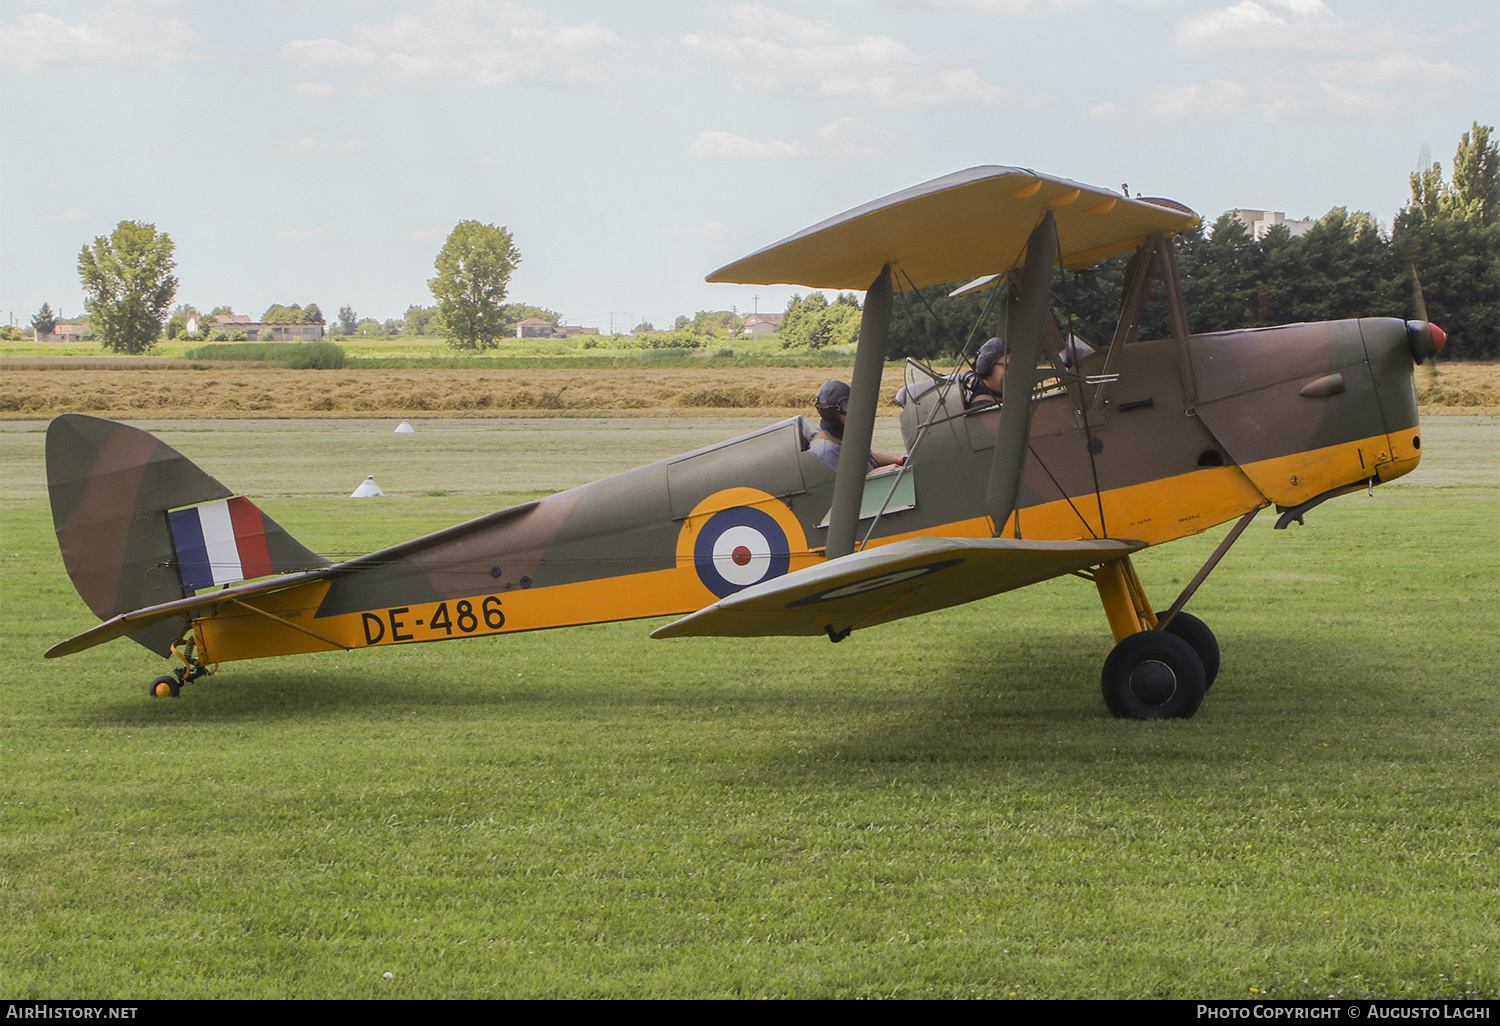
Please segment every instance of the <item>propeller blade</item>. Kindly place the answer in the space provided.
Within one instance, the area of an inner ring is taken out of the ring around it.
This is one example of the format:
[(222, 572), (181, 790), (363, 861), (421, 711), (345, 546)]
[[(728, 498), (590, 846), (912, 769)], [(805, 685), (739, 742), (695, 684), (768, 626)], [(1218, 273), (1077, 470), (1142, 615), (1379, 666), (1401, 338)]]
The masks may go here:
[(1430, 379), (1435, 383), (1438, 375), (1436, 357), (1445, 340), (1445, 335), (1440, 328), (1430, 322), (1424, 294), (1414, 265), (1410, 266), (1413, 289), (1413, 304), (1418, 321), (1422, 323), (1424, 338), (1413, 337), (1413, 353), (1420, 363), (1424, 363), (1428, 369)]

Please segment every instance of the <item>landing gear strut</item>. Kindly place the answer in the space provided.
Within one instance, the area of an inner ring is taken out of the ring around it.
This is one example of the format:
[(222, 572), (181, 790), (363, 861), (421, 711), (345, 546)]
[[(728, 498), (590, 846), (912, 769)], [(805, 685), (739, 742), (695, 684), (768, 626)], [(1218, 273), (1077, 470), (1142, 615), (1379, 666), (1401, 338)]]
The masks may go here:
[(190, 633), (185, 633), (171, 648), (172, 654), (176, 655), (184, 664), (168, 674), (156, 677), (149, 686), (148, 693), (151, 697), (179, 697), (182, 687), (214, 672), (215, 666), (207, 665), (195, 655), (195, 637)]
[(1220, 650), (1214, 634), (1202, 620), (1180, 610), (1254, 516), (1254, 510), (1242, 518), (1170, 609), (1158, 618), (1128, 557), (1097, 567), (1092, 574), (1117, 643), (1104, 664), (1100, 683), (1106, 704), (1114, 716), (1144, 719), (1193, 717), (1220, 668)]

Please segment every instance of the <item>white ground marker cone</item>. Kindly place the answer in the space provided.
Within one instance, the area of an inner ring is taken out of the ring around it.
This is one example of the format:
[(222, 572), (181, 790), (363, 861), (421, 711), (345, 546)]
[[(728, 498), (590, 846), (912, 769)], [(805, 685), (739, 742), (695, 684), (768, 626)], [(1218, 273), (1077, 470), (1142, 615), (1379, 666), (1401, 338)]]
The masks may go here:
[(408, 420), (404, 420), (395, 428), (394, 433), (401, 434), (411, 434), (417, 432), (414, 427)]
[(350, 497), (370, 497), (383, 496), (384, 492), (376, 482), (372, 474), (366, 478), (355, 490)]

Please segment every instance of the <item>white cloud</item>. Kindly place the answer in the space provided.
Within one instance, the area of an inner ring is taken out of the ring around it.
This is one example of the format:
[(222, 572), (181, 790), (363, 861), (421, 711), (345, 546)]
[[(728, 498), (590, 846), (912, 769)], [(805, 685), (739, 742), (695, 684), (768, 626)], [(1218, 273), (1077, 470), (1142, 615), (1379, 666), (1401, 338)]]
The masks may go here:
[(843, 30), (829, 22), (817, 22), (771, 8), (760, 2), (734, 5), (724, 13), (724, 18), (735, 31), (756, 36), (769, 35), (794, 44), (802, 45), (838, 41), (844, 34)]
[(39, 220), (51, 222), (74, 223), (91, 220), (90, 215), (80, 208), (72, 207), (57, 214), (43, 214), (39, 216)]
[(732, 32), (692, 32), (679, 40), (689, 53), (718, 67), (730, 68), (737, 88), (754, 93), (846, 100), (882, 106), (993, 106), (1021, 99), (1017, 91), (988, 82), (972, 67), (951, 67), (933, 55), (913, 49), (899, 40), (885, 35), (857, 35), (831, 23), (810, 21), (758, 3), (731, 7), (724, 16)]
[(357, 138), (352, 138), (335, 141), (323, 141), (304, 134), (294, 141), (281, 138), (276, 139), (275, 148), (278, 153), (289, 155), (315, 155), (352, 152), (369, 149), (369, 144)]
[(352, 31), (353, 40), (325, 38), (289, 40), (278, 49), (281, 58), (307, 69), (362, 71), (419, 86), (454, 84), (478, 87), (506, 86), (519, 81), (540, 81), (568, 84), (602, 81), (607, 77), (601, 61), (624, 46), (618, 34), (595, 21), (554, 25), (546, 12), (513, 4), (493, 8), (453, 1), (425, 6), (420, 15), (399, 15), (385, 22), (356, 25)]
[(660, 234), (670, 237), (731, 237), (739, 235), (737, 231), (721, 220), (710, 220), (692, 224), (670, 223), (660, 228)]
[[(906, 6), (928, 7), (943, 10), (959, 10), (986, 13), (1020, 13), (1065, 11), (1081, 6), (1094, 4), (1098, 0), (905, 0)], [(1123, 0), (1144, 7), (1158, 6), (1161, 0)]]
[(316, 100), (328, 100), (351, 99), (364, 100), (380, 98), (385, 95), (384, 90), (372, 85), (363, 85), (350, 89), (326, 82), (304, 80), (288, 83), (287, 91), (298, 98)]
[(99, 8), (88, 20), (72, 23), (45, 12), (24, 13), (11, 22), (0, 24), (0, 61), (10, 70), (26, 73), (81, 70), (107, 66), (158, 66), (190, 60), (200, 42), (199, 34), (181, 17), (155, 17), (116, 3)]
[(693, 156), (702, 158), (759, 159), (785, 159), (798, 157), (806, 154), (806, 147), (796, 143), (775, 139), (755, 139), (719, 129), (703, 128), (687, 148)]
[[(1197, 118), (1248, 115), (1264, 121), (1339, 118), (1383, 119), (1412, 113), (1443, 100), (1445, 90), (1481, 77), (1482, 70), (1425, 54), (1445, 52), (1445, 39), (1474, 29), (1455, 24), (1440, 27), (1415, 19), (1345, 17), (1320, 0), (1242, 0), (1180, 20), (1171, 39), (1179, 50), (1210, 55), (1216, 75), (1207, 82), (1156, 84), (1136, 99), (1096, 104), (1086, 112), (1096, 119), (1139, 117), (1164, 121), (1189, 121)], [(1191, 60), (1178, 63), (1183, 68), (1193, 67)]]
[[(1172, 121), (1229, 115), (1242, 111), (1254, 100), (1253, 92), (1241, 83), (1222, 78), (1215, 78), (1208, 83), (1160, 84), (1154, 87), (1143, 101), (1133, 105), (1132, 111), (1153, 120)], [(1127, 113), (1127, 107), (1112, 101), (1089, 108), (1088, 115), (1097, 118), (1112, 118)]]
[(1332, 21), (1332, 13), (1321, 0), (1241, 0), (1233, 6), (1189, 17), (1180, 22), (1174, 35), (1174, 41), (1179, 47), (1190, 50), (1230, 48), (1279, 48), (1302, 45), (1310, 36), (1321, 36), (1327, 26), (1313, 23)]
[(690, 155), (702, 158), (746, 159), (776, 160), (783, 159), (862, 157), (878, 157), (885, 154), (885, 144), (891, 140), (890, 134), (877, 131), (858, 119), (850, 117), (839, 119), (821, 126), (811, 138), (787, 140), (771, 138), (757, 139), (720, 129), (703, 128), (688, 147)]
[(322, 227), (298, 227), (279, 230), (275, 233), (278, 238), (286, 240), (300, 240), (318, 238), (326, 235), (326, 230)]
[(282, 57), (301, 67), (318, 70), (335, 70), (344, 71), (370, 68), (377, 64), (379, 59), (373, 51), (337, 40), (328, 38), (290, 40), (278, 48)]

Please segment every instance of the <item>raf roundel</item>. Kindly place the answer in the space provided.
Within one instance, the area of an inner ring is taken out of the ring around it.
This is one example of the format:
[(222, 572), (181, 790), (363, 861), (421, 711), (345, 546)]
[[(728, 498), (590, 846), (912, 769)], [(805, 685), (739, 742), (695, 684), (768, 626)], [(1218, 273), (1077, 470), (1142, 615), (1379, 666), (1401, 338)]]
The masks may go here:
[(694, 546), (694, 562), (700, 580), (716, 597), (723, 598), (752, 585), (787, 574), (790, 564), (789, 546), (785, 531), (769, 514), (751, 507), (735, 507), (719, 511), (709, 518), (700, 531)]

